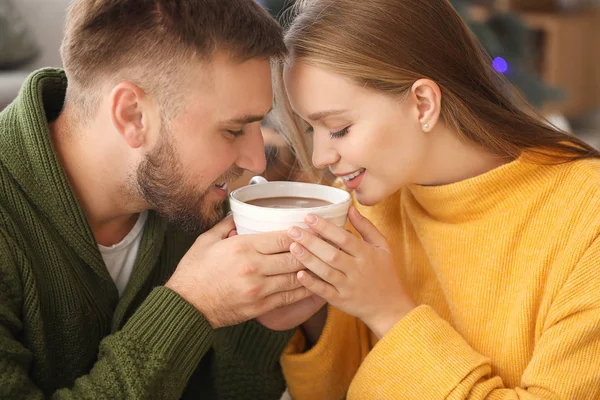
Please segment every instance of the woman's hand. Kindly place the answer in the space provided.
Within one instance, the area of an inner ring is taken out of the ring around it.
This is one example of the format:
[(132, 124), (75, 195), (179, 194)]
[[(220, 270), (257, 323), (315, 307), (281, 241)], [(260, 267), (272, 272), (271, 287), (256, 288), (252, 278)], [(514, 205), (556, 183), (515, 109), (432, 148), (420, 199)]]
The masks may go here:
[(312, 232), (293, 227), (288, 233), (295, 242), (290, 246), (290, 250), (306, 268), (312, 272), (302, 271), (298, 272), (298, 281), (313, 293), (325, 299), (335, 307), (362, 320), (379, 338), (383, 337), (394, 325), (416, 306), (405, 291), (396, 272), (396, 267), (386, 239), (369, 220), (363, 217), (353, 206), (349, 212), (349, 220), (363, 239), (358, 238), (349, 232), (322, 218), (312, 215), (307, 216), (305, 222), (309, 225)]

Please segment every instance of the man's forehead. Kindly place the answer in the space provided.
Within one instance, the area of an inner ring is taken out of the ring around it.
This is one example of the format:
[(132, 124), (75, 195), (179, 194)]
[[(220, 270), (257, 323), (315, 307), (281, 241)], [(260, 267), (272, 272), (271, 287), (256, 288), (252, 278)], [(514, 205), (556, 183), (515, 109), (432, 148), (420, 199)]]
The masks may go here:
[(198, 106), (207, 109), (212, 109), (221, 121), (230, 121), (236, 123), (250, 123), (264, 118), (271, 108), (273, 100), (273, 93), (271, 83), (270, 65), (268, 60), (256, 59), (240, 62), (227, 57), (217, 56), (210, 62), (204, 62), (193, 74), (189, 83), (194, 92), (192, 101)]

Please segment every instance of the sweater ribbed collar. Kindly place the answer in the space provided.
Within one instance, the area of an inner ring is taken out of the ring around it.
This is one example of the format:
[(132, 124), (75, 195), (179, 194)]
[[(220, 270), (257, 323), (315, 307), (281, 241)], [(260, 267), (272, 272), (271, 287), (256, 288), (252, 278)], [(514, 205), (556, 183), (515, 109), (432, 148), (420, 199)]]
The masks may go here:
[(553, 168), (544, 168), (540, 165), (527, 160), (524, 155), (519, 158), (481, 175), (455, 183), (438, 186), (431, 186), (409, 185), (408, 190), (423, 210), (435, 219), (441, 222), (453, 223), (479, 219), (488, 214), (506, 210), (522, 201), (524, 197), (539, 189), (540, 182), (546, 181), (543, 175), (552, 174)]

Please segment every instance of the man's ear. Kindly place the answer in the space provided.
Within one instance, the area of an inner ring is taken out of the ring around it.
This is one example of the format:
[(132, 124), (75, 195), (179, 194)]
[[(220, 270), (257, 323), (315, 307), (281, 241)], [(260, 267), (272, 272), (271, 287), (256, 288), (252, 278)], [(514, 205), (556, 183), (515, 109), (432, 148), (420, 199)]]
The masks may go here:
[(110, 114), (112, 122), (116, 130), (119, 134), (131, 148), (140, 148), (148, 139), (148, 133), (150, 129), (151, 118), (147, 100), (147, 95), (140, 87), (130, 82), (121, 82), (113, 88), (110, 94)]

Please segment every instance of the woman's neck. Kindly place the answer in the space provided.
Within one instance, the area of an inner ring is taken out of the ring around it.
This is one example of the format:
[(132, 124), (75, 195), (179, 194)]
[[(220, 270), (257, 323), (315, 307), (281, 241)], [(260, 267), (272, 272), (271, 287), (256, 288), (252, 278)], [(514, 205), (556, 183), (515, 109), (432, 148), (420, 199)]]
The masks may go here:
[(439, 186), (459, 182), (488, 172), (513, 160), (512, 159), (496, 155), (459, 137), (458, 133), (454, 132), (443, 124), (439, 124), (431, 133), (431, 140), (424, 168), (417, 184), (425, 186)]

